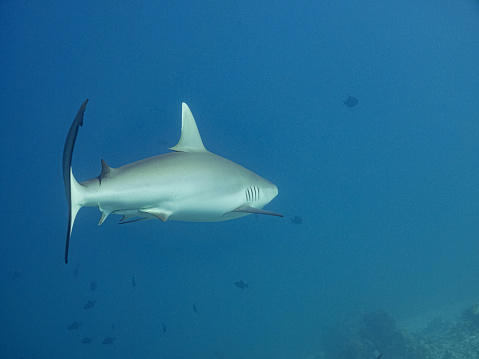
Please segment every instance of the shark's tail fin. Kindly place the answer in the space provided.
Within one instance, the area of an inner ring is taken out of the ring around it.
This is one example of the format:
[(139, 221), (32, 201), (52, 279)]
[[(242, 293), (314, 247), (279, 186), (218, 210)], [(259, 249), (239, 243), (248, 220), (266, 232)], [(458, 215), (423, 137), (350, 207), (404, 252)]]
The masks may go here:
[(68, 225), (66, 238), (65, 257), (65, 263), (68, 263), (68, 253), (70, 237), (76, 215), (81, 206), (79, 202), (79, 197), (81, 186), (75, 179), (72, 173), (71, 166), (72, 156), (75, 143), (79, 127), (83, 125), (83, 116), (88, 100), (88, 98), (81, 106), (71, 126), (66, 139), (63, 154), (63, 175), (65, 188), (65, 192), (69, 210)]

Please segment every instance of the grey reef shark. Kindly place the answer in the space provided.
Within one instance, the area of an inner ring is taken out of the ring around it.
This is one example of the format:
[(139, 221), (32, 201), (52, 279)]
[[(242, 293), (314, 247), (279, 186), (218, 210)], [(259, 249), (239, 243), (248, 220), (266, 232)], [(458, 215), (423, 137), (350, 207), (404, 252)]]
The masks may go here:
[(74, 147), (79, 127), (83, 125), (84, 113), (88, 99), (81, 106), (68, 132), (63, 153), (63, 175), (65, 190), (69, 211), (65, 253), (65, 263), (68, 263), (69, 242), (75, 218), (81, 207), (98, 207), (102, 214), (98, 224), (102, 224), (110, 213), (123, 215), (119, 223), (127, 223), (151, 219), (197, 222), (209, 222), (222, 221), (241, 217), (251, 214), (263, 214), (284, 217), (280, 214), (261, 209), (278, 195), (277, 186), (249, 170), (229, 160), (208, 151), (204, 146), (194, 118), (188, 106), (182, 103), (182, 122), (181, 135), (178, 144), (171, 148), (172, 152), (151, 157), (116, 168), (111, 167), (102, 159), (100, 176), (78, 183), (73, 175), (71, 165)]

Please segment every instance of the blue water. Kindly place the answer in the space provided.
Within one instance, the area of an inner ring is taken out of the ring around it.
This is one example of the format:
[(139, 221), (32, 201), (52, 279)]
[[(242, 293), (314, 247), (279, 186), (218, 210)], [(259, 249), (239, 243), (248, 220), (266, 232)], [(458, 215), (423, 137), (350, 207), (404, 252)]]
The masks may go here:
[[(478, 1), (419, 0), (414, 2), (373, 0), (365, 2), (279, 1), (81, 1), (0, 1), (0, 147), (1, 151), (0, 304), (0, 358), (302, 358), (322, 351), (322, 338), (330, 326), (354, 310), (384, 310), (399, 319), (468, 298), (478, 298), (479, 218), (479, 7)], [(99, 210), (87, 207), (79, 212), (72, 235), (69, 265), (63, 261), (67, 214), (61, 167), (62, 151), (68, 128), (85, 98), (90, 98), (73, 157), (73, 172), (79, 181), (99, 175), (101, 157), (113, 168), (165, 152), (177, 142), (180, 133), (181, 102), (186, 102), (193, 112), (206, 148), (246, 167), (278, 185), (279, 194), (265, 209), (283, 213), (285, 218), (254, 216), (218, 223), (198, 223), (149, 221), (119, 226), (114, 215), (98, 228)], [(351, 95), (360, 101), (350, 109), (342, 103)], [(250, 287), (242, 290), (233, 284), (242, 278)], [(92, 309), (82, 309), (89, 300), (97, 301)], [(113, 344), (101, 344), (106, 337), (115, 337)], [(66, 330), (74, 322), (82, 324), (77, 330)], [(301, 225), (291, 222), (296, 215), (303, 219)], [(80, 343), (85, 336), (93, 338), (90, 344)], [(94, 280), (98, 291), (89, 290)]]

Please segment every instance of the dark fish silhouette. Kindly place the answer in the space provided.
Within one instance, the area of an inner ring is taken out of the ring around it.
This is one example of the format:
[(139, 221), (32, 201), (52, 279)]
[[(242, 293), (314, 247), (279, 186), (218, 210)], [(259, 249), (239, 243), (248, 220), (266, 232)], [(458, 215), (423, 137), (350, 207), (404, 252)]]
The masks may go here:
[(102, 342), (102, 344), (106, 345), (110, 344), (114, 344), (113, 343), (115, 339), (115, 337), (113, 337), (107, 336)]
[(97, 285), (96, 281), (94, 281), (90, 283), (90, 290), (93, 291), (97, 291)]
[(93, 339), (94, 338), (88, 337), (84, 337), (81, 341), (82, 344), (88, 344), (92, 343)]
[(167, 331), (166, 327), (164, 323), (162, 323), (163, 334), (164, 333), (168, 332)]
[(198, 314), (198, 310), (196, 305), (194, 302), (193, 307), (193, 311)]
[(73, 272), (75, 278), (78, 278), (79, 274), (79, 264), (77, 264)]
[(348, 96), (348, 99), (345, 101), (343, 101), (344, 105), (350, 108), (351, 108), (357, 105), (358, 103), (358, 99), (352, 96)]
[(301, 217), (297, 216), (295, 216), (295, 217), (291, 219), (292, 223), (296, 225), (304, 223), (303, 222), (303, 221)]
[(382, 353), (375, 359), (381, 359), (383, 355), (383, 353)]
[(80, 326), (84, 324), (76, 323), (78, 322), (74, 322), (68, 326), (67, 329), (70, 330), (75, 330), (79, 329)]
[(243, 280), (239, 280), (241, 281), (237, 281), (234, 283), (236, 287), (243, 289), (245, 288), (249, 288), (249, 284), (244, 282)]
[(136, 287), (136, 280), (134, 275), (132, 278), (132, 286), (135, 287)]
[(84, 305), (83, 309), (87, 310), (93, 308), (96, 302), (97, 301), (90, 301), (90, 300)]

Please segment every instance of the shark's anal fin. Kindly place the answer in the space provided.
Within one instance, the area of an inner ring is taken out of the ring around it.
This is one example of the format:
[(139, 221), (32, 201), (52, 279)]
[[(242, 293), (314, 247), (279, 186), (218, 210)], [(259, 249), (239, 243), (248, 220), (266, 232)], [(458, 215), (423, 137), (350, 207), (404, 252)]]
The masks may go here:
[(240, 212), (249, 213), (260, 214), (276, 216), (281, 217), (285, 217), (281, 214), (277, 213), (260, 209), (255, 208), (248, 205), (241, 205), (241, 206), (237, 208), (230, 212)]
[(65, 142), (63, 154), (63, 160), (62, 162), (65, 191), (69, 212), (69, 216), (66, 239), (65, 256), (65, 263), (68, 263), (68, 254), (71, 231), (76, 213), (79, 208), (73, 208), (72, 203), (72, 187), (71, 189), (72, 177), (71, 168), (72, 156), (75, 143), (79, 127), (83, 125), (83, 116), (88, 100), (88, 98), (81, 106), (70, 128)]
[(110, 212), (104, 209), (99, 206), (100, 212), (101, 210), (101, 215), (100, 219), (98, 223), (98, 227), (99, 226), (103, 223), (110, 213)]

